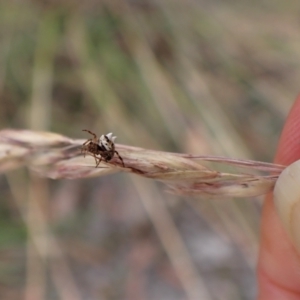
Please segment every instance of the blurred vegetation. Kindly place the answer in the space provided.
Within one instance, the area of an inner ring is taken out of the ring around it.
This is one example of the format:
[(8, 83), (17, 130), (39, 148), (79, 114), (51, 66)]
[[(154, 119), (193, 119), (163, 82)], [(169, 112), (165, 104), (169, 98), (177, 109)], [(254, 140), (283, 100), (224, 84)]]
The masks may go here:
[[(293, 1), (186, 1), (180, 0), (168, 1), (0, 1), (0, 128), (27, 128), (52, 131), (78, 138), (88, 138), (82, 129), (89, 129), (99, 134), (113, 132), (120, 143), (167, 151), (216, 155), (272, 161), (280, 131), (289, 109), (299, 90), (300, 60), (298, 32), (300, 3)], [(0, 299), (197, 299), (253, 299), (256, 293), (255, 276), (261, 199), (211, 201), (203, 199), (179, 198), (166, 194), (160, 185), (134, 176), (118, 175), (96, 179), (69, 181), (51, 181), (39, 178), (25, 170), (19, 170), (0, 177)]]

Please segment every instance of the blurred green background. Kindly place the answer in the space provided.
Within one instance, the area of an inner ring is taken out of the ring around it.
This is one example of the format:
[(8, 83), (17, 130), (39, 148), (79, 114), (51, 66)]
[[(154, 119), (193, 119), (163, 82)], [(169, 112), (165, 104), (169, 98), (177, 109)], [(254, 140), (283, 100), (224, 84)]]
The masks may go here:
[[(84, 127), (100, 134), (111, 132), (118, 136), (117, 142), (157, 150), (272, 161), (283, 122), (299, 90), (300, 62), (299, 19), (300, 1), (211, 1), (207, 0), (191, 1), (178, 0), (152, 1), (133, 0), (123, 1), (63, 1), (0, 1), (0, 128), (15, 128), (52, 131), (76, 138), (87, 139)], [(24, 299), (28, 300), (53, 299), (132, 299), (166, 300), (197, 299), (254, 299), (257, 291), (255, 273), (262, 199), (212, 200), (169, 195), (160, 184), (131, 175), (121, 174), (93, 179), (53, 181), (39, 178), (24, 168), (0, 176), (0, 299)]]

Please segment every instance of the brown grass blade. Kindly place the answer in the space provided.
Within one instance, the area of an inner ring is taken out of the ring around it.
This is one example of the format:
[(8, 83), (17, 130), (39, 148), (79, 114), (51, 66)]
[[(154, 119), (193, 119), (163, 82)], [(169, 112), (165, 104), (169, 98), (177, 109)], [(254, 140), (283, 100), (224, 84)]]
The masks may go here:
[[(264, 194), (272, 189), (279, 175), (285, 166), (262, 162), (209, 156), (202, 156), (164, 152), (117, 144), (116, 148), (124, 160), (125, 169), (116, 156), (108, 163), (102, 162), (96, 169), (94, 157), (88, 155), (84, 157), (81, 153), (81, 146), (84, 140), (72, 139), (58, 134), (46, 132), (38, 132), (27, 130), (19, 130), (5, 129), (0, 132), (0, 172), (5, 172), (25, 165), (36, 172), (41, 176), (55, 179), (62, 178), (70, 179), (99, 176), (122, 171), (161, 181), (167, 184), (170, 191), (177, 194), (210, 197), (246, 197)], [(209, 161), (224, 166), (242, 167), (244, 172), (234, 173), (222, 172), (206, 166)], [(251, 173), (256, 170), (272, 173), (264, 175)]]

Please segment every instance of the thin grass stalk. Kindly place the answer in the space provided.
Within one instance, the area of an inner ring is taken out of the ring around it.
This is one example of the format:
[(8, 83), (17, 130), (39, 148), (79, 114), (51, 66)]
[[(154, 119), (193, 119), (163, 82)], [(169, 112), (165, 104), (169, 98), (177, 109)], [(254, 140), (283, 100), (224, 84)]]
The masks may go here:
[[(249, 160), (231, 159), (222, 157), (202, 156), (164, 152), (117, 144), (116, 148), (124, 160), (125, 169), (117, 156), (107, 163), (103, 161), (96, 169), (94, 157), (87, 155), (85, 158), (81, 152), (81, 145), (86, 141), (81, 139), (72, 139), (55, 133), (8, 129), (0, 131), (0, 172), (2, 173), (25, 165), (40, 176), (55, 179), (64, 178), (73, 179), (99, 176), (119, 172), (133, 173), (148, 178), (160, 181), (166, 184), (170, 192), (183, 195), (201, 196), (210, 198), (243, 197), (250, 197), (264, 194), (272, 190), (279, 175), (286, 166)], [(207, 163), (212, 161), (220, 166), (241, 167), (243, 171), (235, 172), (223, 172), (211, 167), (207, 167)], [(265, 173), (258, 173), (257, 170)]]

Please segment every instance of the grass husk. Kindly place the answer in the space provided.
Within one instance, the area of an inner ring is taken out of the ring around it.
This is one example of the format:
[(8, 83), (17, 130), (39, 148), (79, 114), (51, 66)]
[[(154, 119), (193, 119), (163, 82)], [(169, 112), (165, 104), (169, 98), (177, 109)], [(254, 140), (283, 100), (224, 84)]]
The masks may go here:
[[(85, 140), (77, 139), (72, 139), (55, 133), (8, 129), (0, 131), (0, 172), (5, 172), (26, 165), (40, 176), (55, 179), (65, 178), (72, 179), (101, 176), (118, 172), (125, 172), (164, 182), (168, 187), (169, 191), (176, 194), (211, 197), (250, 197), (264, 194), (272, 190), (276, 181), (284, 166), (280, 165), (249, 160), (242, 160), (223, 157), (203, 156), (158, 151), (118, 144), (116, 146), (125, 163), (125, 169), (116, 155), (109, 163), (103, 162), (96, 169), (94, 157), (87, 155), (85, 158), (81, 152), (81, 146)], [(222, 166), (239, 167), (243, 170), (237, 173), (220, 171), (206, 166), (209, 161)], [(257, 174), (258, 170), (268, 174)]]

